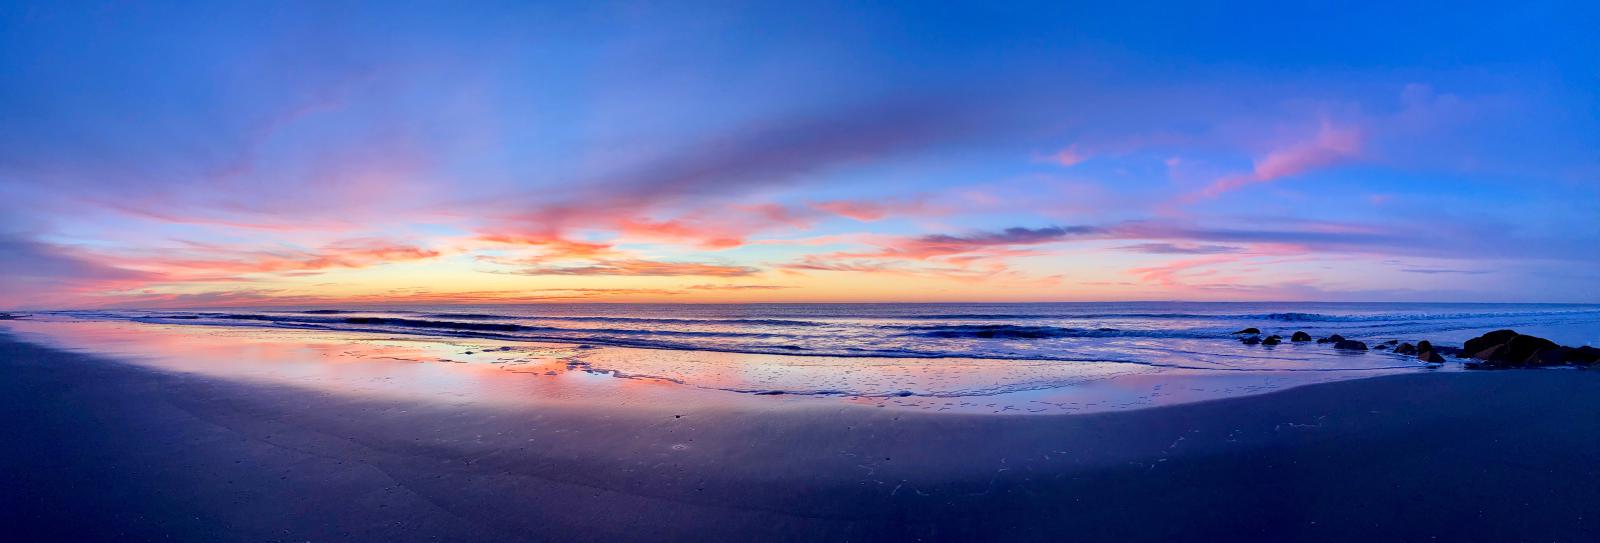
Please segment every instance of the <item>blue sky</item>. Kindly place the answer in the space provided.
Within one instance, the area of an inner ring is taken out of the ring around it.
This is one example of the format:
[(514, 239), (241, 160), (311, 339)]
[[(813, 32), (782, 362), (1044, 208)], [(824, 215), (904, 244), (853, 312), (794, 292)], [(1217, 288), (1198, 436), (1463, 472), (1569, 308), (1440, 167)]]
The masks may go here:
[(1600, 48), (1596, 7), (1580, 3), (1347, 6), (1339, 3), (894, 4), (670, 3), (216, 3), (206, 5), (48, 2), (0, 4), (0, 307), (251, 305), (355, 302), (1105, 300), (1134, 299), (1600, 301)]

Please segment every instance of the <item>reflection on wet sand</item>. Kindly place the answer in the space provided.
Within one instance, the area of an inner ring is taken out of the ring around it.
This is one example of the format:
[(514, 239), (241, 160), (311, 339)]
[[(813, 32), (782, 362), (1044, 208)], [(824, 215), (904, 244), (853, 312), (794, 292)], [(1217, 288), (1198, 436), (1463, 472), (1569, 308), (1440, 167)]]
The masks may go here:
[(1041, 414), (1080, 413), (1142, 408), (1260, 393), (1304, 384), (1413, 371), (1409, 369), (1342, 371), (1233, 371), (1162, 367), (1114, 362), (1075, 362), (948, 358), (932, 359), (797, 356), (644, 349), (451, 338), (433, 339), (360, 332), (181, 326), (107, 321), (12, 321), (7, 326), (24, 338), (167, 370), (299, 386), (333, 393), (481, 404), (575, 403), (610, 408), (658, 407), (686, 402), (709, 406), (777, 408), (848, 404), (938, 412)]

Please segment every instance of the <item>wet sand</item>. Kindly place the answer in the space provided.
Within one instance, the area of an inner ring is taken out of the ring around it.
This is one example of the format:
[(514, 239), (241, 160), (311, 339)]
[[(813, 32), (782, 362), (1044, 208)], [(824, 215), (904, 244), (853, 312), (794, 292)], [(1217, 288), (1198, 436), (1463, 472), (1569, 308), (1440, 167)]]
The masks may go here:
[(730, 404), (738, 408), (835, 407), (842, 403), (924, 412), (983, 414), (1076, 414), (1145, 408), (1256, 394), (1310, 384), (1391, 374), (1459, 370), (1458, 364), (1432, 370), (1412, 358), (1378, 353), (1339, 353), (1318, 345), (1284, 345), (1288, 351), (1328, 352), (1328, 356), (1300, 359), (1275, 357), (1270, 347), (1251, 360), (1268, 368), (1216, 366), (1180, 367), (1109, 361), (1016, 360), (973, 358), (906, 358), (806, 356), (653, 349), (475, 338), (448, 338), (356, 331), (222, 326), (189, 326), (129, 322), (28, 320), (4, 325), (22, 340), (104, 356), (168, 372), (192, 373), (225, 379), (299, 386), (338, 394), (529, 409), (563, 406), (589, 410), (620, 406), (648, 411), (659, 406)]
[(1600, 529), (1600, 372), (1536, 371), (1421, 373), (1311, 385), (1263, 395), (1140, 410), (1077, 415), (1020, 416), (921, 412), (840, 402), (804, 402), (664, 386), (582, 401), (585, 388), (564, 401), (500, 404), (340, 392), (296, 385), (159, 369), (5, 339), (0, 345), (0, 516), (17, 540), (329, 541), (707, 540), (1351, 540), (1597, 540)]

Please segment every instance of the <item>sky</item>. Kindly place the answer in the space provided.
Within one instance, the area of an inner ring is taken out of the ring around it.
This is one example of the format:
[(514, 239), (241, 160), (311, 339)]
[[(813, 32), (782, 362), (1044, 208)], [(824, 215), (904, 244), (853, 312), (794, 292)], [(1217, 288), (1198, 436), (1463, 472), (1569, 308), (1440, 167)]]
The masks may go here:
[(0, 308), (31, 309), (442, 303), (624, 302), (879, 302), (1201, 300), (1600, 302), (1600, 32), (1600, 7), (1590, 2), (1485, 2), (1352, 5), (1340, 2), (1183, 3), (693, 2), (466, 3), (356, 2), (0, 2)]

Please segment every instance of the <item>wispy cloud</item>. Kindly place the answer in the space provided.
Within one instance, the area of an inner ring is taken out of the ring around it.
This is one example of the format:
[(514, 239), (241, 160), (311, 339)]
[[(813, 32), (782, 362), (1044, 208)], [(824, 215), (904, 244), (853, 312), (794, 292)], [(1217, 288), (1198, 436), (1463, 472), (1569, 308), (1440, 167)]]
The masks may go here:
[(1099, 233), (1100, 229), (1095, 226), (1051, 226), (1038, 228), (1012, 227), (997, 231), (977, 232), (959, 235), (943, 234), (933, 234), (894, 240), (877, 251), (841, 255), (861, 258), (891, 258), (924, 260), (932, 258), (1008, 249), (1012, 247), (1037, 245), (1058, 242)]
[(780, 269), (791, 271), (802, 271), (847, 272), (870, 273), (892, 272), (903, 273), (904, 269), (890, 263), (878, 261), (838, 260), (821, 255), (808, 255), (794, 262), (790, 262), (779, 265)]
[(730, 291), (774, 290), (797, 288), (790, 285), (732, 284), (698, 284), (685, 287), (686, 289), (693, 290)]
[(107, 255), (100, 257), (121, 267), (145, 271), (169, 281), (198, 281), (235, 279), (242, 275), (311, 272), (337, 268), (360, 268), (392, 263), (430, 259), (441, 255), (440, 251), (405, 243), (397, 243), (372, 237), (338, 241), (310, 250), (292, 248), (262, 249), (190, 242), (190, 249), (145, 252), (122, 255)]
[(4, 305), (16, 307), (37, 306), (64, 299), (104, 290), (122, 289), (158, 279), (158, 275), (145, 271), (123, 268), (106, 263), (92, 255), (72, 248), (36, 241), (21, 235), (0, 233), (0, 296), (5, 299)]
[(1073, 144), (1049, 156), (1051, 161), (1062, 166), (1072, 166), (1080, 163), (1089, 158), (1088, 155), (1080, 150), (1078, 144)]
[(600, 259), (581, 264), (546, 265), (542, 264), (528, 265), (497, 273), (536, 276), (628, 276), (635, 277), (698, 276), (721, 277), (742, 277), (754, 275), (761, 271), (756, 267), (689, 262), (671, 262), (640, 259)]
[(1406, 268), (1401, 270), (1402, 272), (1428, 275), (1443, 274), (1480, 275), (1492, 273), (1492, 271), (1488, 270), (1456, 269), (1440, 268)]
[(811, 207), (829, 213), (865, 222), (878, 221), (894, 216), (916, 216), (923, 217), (944, 214), (947, 210), (933, 207), (924, 197), (907, 200), (836, 200), (813, 203)]
[(1186, 197), (1183, 201), (1190, 202), (1217, 197), (1224, 193), (1259, 184), (1263, 184), (1298, 175), (1317, 169), (1337, 165), (1358, 157), (1362, 149), (1363, 131), (1353, 127), (1339, 126), (1325, 119), (1314, 137), (1309, 140), (1282, 146), (1257, 159), (1251, 172), (1227, 176)]
[(1183, 254), (1194, 255), (1235, 253), (1243, 251), (1240, 247), (1220, 245), (1200, 245), (1178, 244), (1163, 242), (1150, 242), (1118, 247), (1116, 249), (1125, 251), (1152, 254)]
[[(947, 96), (927, 95), (857, 103), (827, 111), (784, 117), (756, 123), (678, 149), (668, 155), (611, 173), (569, 183), (570, 196), (551, 201), (549, 191), (508, 196), (474, 203), (475, 212), (492, 217), (484, 233), (492, 236), (559, 235), (575, 227), (615, 230), (675, 239), (687, 245), (735, 245), (753, 232), (772, 227), (788, 227), (815, 217), (781, 205), (749, 206), (727, 205), (753, 192), (771, 187), (809, 182), (828, 170), (874, 162), (888, 157), (927, 152), (944, 145), (968, 140), (997, 128), (982, 108)], [(864, 206), (833, 205), (834, 212), (847, 216), (870, 217), (878, 214)]]

